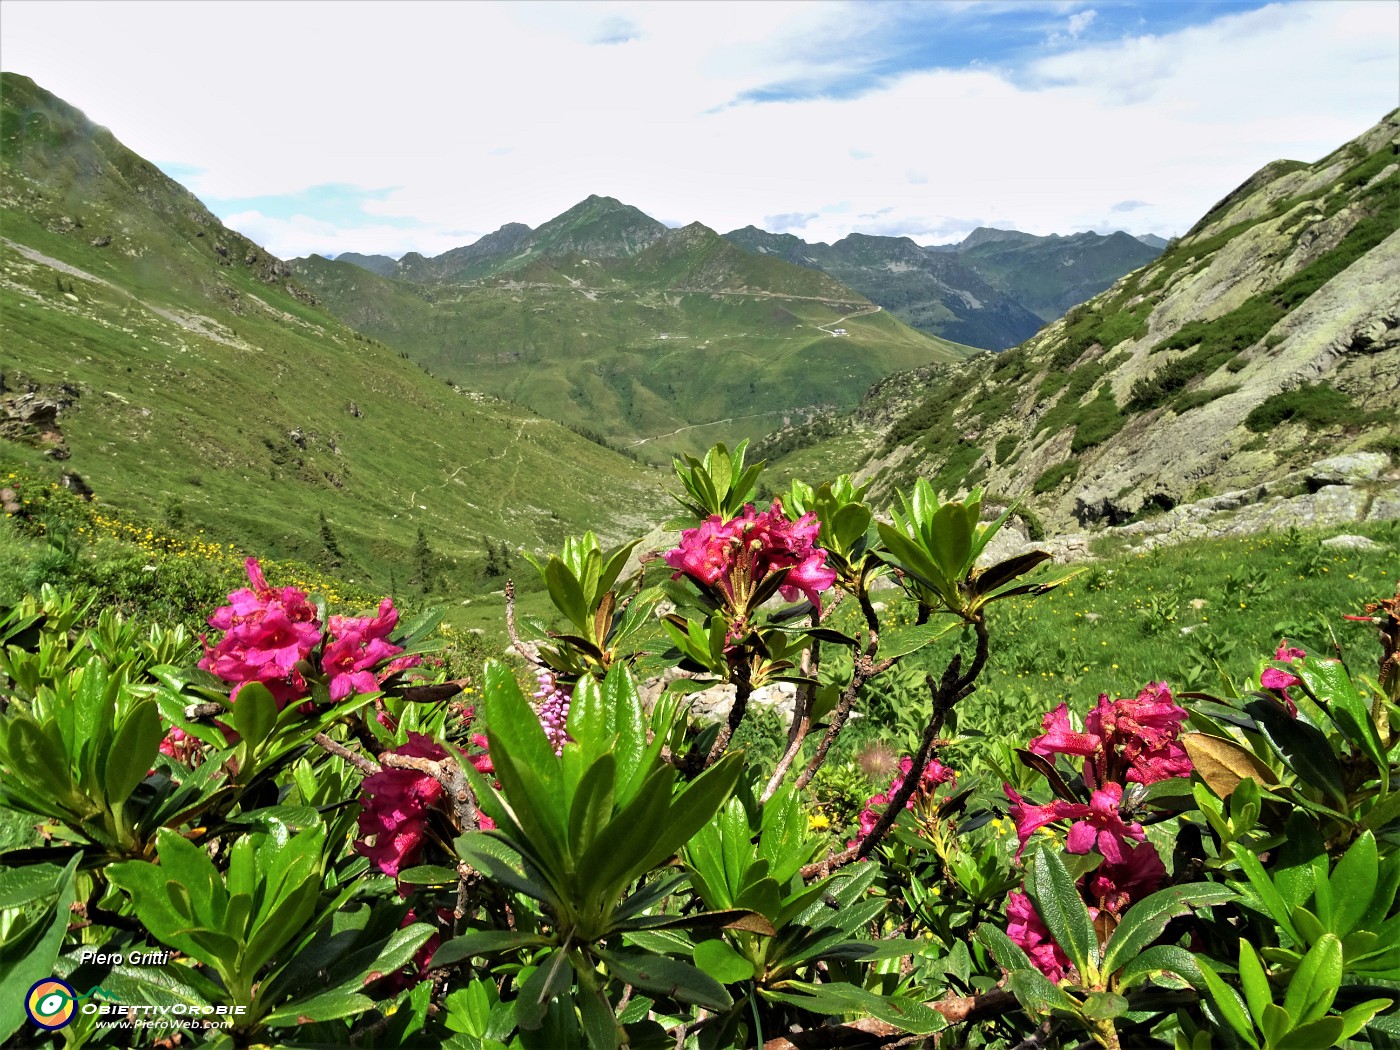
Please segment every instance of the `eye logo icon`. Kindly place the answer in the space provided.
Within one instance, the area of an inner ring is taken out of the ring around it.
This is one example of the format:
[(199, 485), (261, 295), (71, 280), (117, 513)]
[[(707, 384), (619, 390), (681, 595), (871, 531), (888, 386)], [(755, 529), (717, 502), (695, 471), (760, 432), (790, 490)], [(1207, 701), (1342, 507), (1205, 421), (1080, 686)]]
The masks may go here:
[(38, 1026), (47, 1030), (57, 1030), (66, 1027), (74, 1018), (77, 995), (70, 985), (58, 978), (49, 978), (38, 982), (32, 986), (26, 998), (26, 1010), (31, 1020)]

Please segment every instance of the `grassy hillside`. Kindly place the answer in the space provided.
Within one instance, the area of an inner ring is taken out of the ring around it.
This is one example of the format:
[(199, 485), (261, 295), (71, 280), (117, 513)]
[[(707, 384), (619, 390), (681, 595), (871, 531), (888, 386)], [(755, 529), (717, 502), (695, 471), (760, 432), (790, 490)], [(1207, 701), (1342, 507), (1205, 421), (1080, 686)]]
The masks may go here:
[[(314, 257), (294, 263), (297, 275), (349, 325), (401, 349), (443, 380), (484, 390), (602, 438), (644, 459), (662, 463), (678, 451), (700, 451), (717, 440), (757, 436), (820, 407), (850, 408), (871, 383), (893, 371), (963, 357), (971, 350), (916, 332), (819, 272), (741, 251), (698, 223), (659, 235), (639, 250), (595, 258), (576, 254), (522, 257), (519, 267), (479, 281), (421, 283), (380, 278), (355, 266)], [(596, 217), (588, 229), (612, 229)]]
[(67, 465), (114, 507), (159, 511), (266, 554), (327, 561), (325, 530), (330, 529), (347, 574), (384, 584), (410, 560), (421, 530), (446, 578), (480, 558), (484, 536), (534, 548), (592, 523), (616, 534), (643, 524), (650, 512), (641, 490), (648, 473), (623, 457), (516, 406), (450, 386), (395, 351), (354, 331), (327, 313), (281, 262), (220, 224), (196, 199), (76, 111), (17, 75), (3, 78), (3, 238), (0, 242), (0, 307), (5, 327), (4, 408), (14, 415), (27, 391), (66, 404), (57, 418)]

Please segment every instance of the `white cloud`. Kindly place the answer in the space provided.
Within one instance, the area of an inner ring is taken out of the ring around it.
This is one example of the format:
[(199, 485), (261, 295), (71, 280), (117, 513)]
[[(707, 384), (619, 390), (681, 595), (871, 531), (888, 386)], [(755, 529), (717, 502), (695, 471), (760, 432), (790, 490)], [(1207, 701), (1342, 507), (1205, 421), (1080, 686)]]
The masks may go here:
[[(830, 74), (834, 63), (858, 67), (868, 54), (815, 60), (842, 40), (843, 21), (863, 15), (897, 19), (902, 7), (818, 3), (300, 4), (39, 3), (5, 0), (0, 62), (72, 102), (148, 158), (203, 170), (187, 182), (202, 197), (244, 198), (336, 183), (391, 191), (363, 206), (386, 225), (327, 231), (311, 219), (274, 220), (235, 205), (244, 230), (284, 257), (314, 251), (439, 252), (513, 220), (537, 225), (593, 192), (615, 196), (650, 213), (727, 231), (777, 215), (810, 215), (801, 236), (830, 242), (854, 230), (945, 240), (983, 223), (1042, 233), (1113, 228), (1114, 202), (1151, 201), (1132, 213), (1136, 232), (1179, 233), (1258, 167), (1278, 157), (1316, 160), (1398, 105), (1400, 6), (1386, 3), (1288, 3), (1228, 16), (1170, 34), (1067, 47), (1019, 68), (930, 69), (898, 76), (860, 96), (732, 104), (763, 85)], [(1085, 32), (1093, 10), (1079, 10), (1062, 20), (1064, 31)]]

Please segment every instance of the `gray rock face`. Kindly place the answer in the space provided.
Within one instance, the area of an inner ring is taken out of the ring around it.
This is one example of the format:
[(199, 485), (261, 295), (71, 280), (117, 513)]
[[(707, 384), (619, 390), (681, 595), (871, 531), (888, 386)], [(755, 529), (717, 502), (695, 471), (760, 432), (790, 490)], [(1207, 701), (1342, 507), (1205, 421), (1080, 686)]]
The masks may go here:
[[(1400, 469), (1391, 468), (1386, 455), (1365, 453), (1328, 458), (1271, 482), (1186, 503), (1149, 519), (1096, 531), (1068, 533), (1033, 542), (1017, 529), (1004, 528), (988, 547), (980, 561), (983, 566), (1032, 549), (1048, 550), (1057, 562), (1074, 562), (1089, 559), (1091, 540), (1116, 536), (1129, 540), (1133, 549), (1144, 551), (1196, 539), (1234, 536), (1299, 527), (1311, 528), (1400, 519)], [(1327, 545), (1345, 549), (1368, 549), (1379, 545), (1364, 536), (1342, 535), (1323, 542)]]
[[(1315, 464), (1315, 475), (1293, 479), (1298, 495), (1375, 476), (1400, 432), (1400, 222), (1389, 196), (1400, 179), (1400, 110), (1317, 164), (1273, 163), (1221, 201), (1194, 229), (1157, 259), (1005, 356), (975, 358), (935, 380), (953, 394), (936, 414), (896, 379), (871, 392), (855, 423), (901, 439), (893, 448), (881, 444), (857, 474), (878, 502), (919, 475), (938, 479), (953, 454), (937, 434), (919, 432), (917, 412), (936, 417), (940, 431), (969, 435), (983, 455), (964, 470), (991, 493), (1029, 497), (1032, 506), (1050, 531), (1116, 526), (1225, 492), (1235, 510), (1258, 501), (1254, 488)], [(1294, 509), (1300, 521), (1345, 511)], [(1320, 399), (1317, 413), (1297, 393), (1305, 391)], [(924, 398), (936, 378), (924, 376)]]

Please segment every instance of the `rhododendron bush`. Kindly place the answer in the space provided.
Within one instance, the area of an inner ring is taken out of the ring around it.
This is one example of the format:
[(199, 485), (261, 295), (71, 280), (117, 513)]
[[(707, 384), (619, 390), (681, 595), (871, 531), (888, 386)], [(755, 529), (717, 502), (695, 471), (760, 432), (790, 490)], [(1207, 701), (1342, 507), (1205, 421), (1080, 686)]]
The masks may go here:
[[(878, 508), (849, 477), (756, 499), (761, 467), (723, 446), (676, 463), (681, 513), (668, 544), (607, 546), (590, 533), (529, 557), (556, 612), (546, 621), (520, 620), (506, 587), (510, 659), (491, 661), (469, 682), (432, 671), (436, 617), (405, 623), (391, 598), (370, 609), (335, 609), (247, 561), (247, 583), (209, 612), (204, 636), (132, 624), (49, 590), (0, 613), (0, 1017), (4, 1045), (331, 1046), (504, 1048), (951, 1047), (1383, 1047), (1400, 1038), (1400, 799), (1392, 725), (1400, 715), (1400, 596), (1336, 614), (1336, 648), (1315, 653), (1278, 637), (1252, 640), (1261, 656), (1252, 676), (1203, 693), (1163, 680), (1039, 710), (1040, 731), (1018, 735), (961, 717), (998, 641), (998, 603), (1033, 604), (1073, 575), (1033, 548), (996, 561), (990, 543), (1010, 514), (986, 515), (980, 490), (947, 501), (922, 482)], [(898, 675), (901, 726), (878, 727), (872, 700)], [(856, 796), (844, 823), (822, 793), (843, 776)], [(177, 1004), (199, 1027), (126, 1023)], [(833, 762), (857, 734), (869, 777)], [(761, 754), (745, 744), (780, 717), (773, 747)], [(781, 689), (792, 701), (779, 717), (765, 699)], [(36, 1017), (28, 992), (62, 1007)]]

